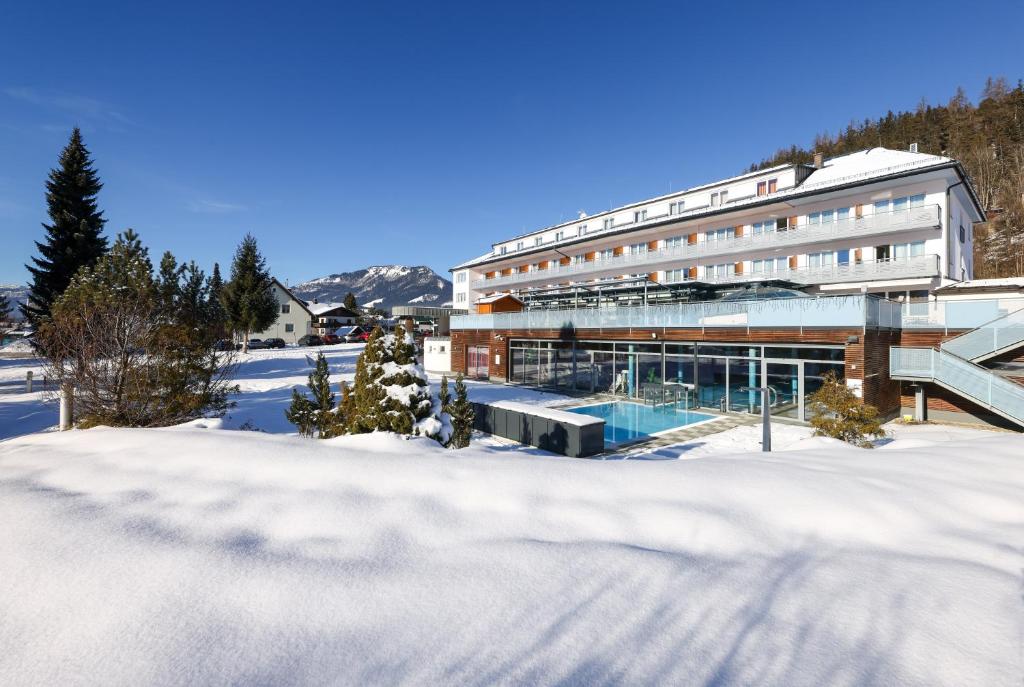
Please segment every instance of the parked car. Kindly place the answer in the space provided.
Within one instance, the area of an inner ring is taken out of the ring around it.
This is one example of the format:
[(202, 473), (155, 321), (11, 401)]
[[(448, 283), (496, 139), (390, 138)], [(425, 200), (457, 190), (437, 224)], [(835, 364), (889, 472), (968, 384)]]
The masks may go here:
[(270, 338), (263, 340), (264, 347), (271, 349), (280, 349), (286, 347), (286, 342), (282, 338), (278, 338)]
[(314, 335), (305, 335), (297, 341), (299, 346), (319, 346), (324, 344), (320, 336)]
[[(269, 348), (268, 347), (263, 339), (248, 339), (248, 351), (257, 350)], [(243, 349), (243, 343), (235, 343), (235, 350), (239, 351)]]
[(345, 341), (349, 343), (354, 343), (365, 342), (369, 340), (370, 333), (365, 331), (358, 331), (350, 334), (345, 337)]
[(228, 339), (220, 339), (215, 342), (214, 347), (214, 351), (231, 351), (236, 350), (236, 344), (232, 340)]
[(331, 345), (335, 344), (342, 343), (343, 339), (335, 334), (326, 334), (320, 337), (324, 345)]

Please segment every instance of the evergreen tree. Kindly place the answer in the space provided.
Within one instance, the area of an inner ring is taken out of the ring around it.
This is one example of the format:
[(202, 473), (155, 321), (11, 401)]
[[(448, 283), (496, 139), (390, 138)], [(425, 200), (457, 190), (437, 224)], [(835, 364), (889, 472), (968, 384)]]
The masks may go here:
[(155, 283), (158, 313), (163, 322), (170, 322), (174, 320), (177, 310), (180, 293), (180, 284), (183, 268), (178, 266), (176, 259), (170, 251), (166, 251), (162, 257), (159, 266), (159, 271)]
[(357, 364), (353, 403), (355, 415), (348, 421), (348, 432), (355, 433), (382, 431), (427, 436), (444, 443), (450, 438), (450, 424), (446, 415), (441, 412), (440, 404), (433, 399), (422, 368), (415, 360), (415, 348), (412, 336), (399, 327), (394, 334), (384, 335), (378, 327), (374, 329)]
[(2, 325), (9, 321), (11, 313), (11, 304), (6, 294), (0, 293), (0, 338), (6, 333), (6, 328)]
[(325, 355), (321, 351), (317, 358), (315, 367), (308, 377), (308, 386), (313, 398), (308, 398), (293, 389), (292, 402), (290, 407), (286, 412), (287, 419), (298, 428), (300, 436), (317, 436), (322, 439), (331, 438), (341, 433), (341, 417), (335, 407), (335, 395), (330, 388), (329, 369)]
[(76, 127), (72, 132), (69, 142), (60, 155), (57, 168), (51, 170), (46, 185), (46, 194), (49, 222), (43, 224), (46, 234), (45, 241), (35, 243), (41, 257), (32, 257), (32, 265), (25, 265), (31, 275), (29, 298), (21, 307), (22, 315), (35, 327), (50, 314), (51, 307), (67, 287), (76, 273), (82, 268), (94, 265), (107, 249), (107, 240), (101, 236), (105, 221), (95, 199), (103, 186), (94, 168), (90, 154), (83, 142), (80, 130)]
[(456, 449), (469, 447), (475, 416), (474, 410), (468, 399), (468, 392), (461, 372), (456, 378), (455, 387), (456, 398), (449, 411), (451, 426), (451, 437), (449, 445)]
[(193, 330), (196, 336), (208, 344), (212, 344), (219, 336), (211, 325), (209, 309), (209, 282), (204, 273), (193, 260), (182, 266), (177, 306), (175, 316), (177, 321)]
[(446, 413), (450, 412), (451, 399), (449, 386), (447, 377), (446, 375), (442, 375), (441, 383), (439, 389), (439, 400), (442, 411)]
[(259, 252), (255, 238), (250, 235), (246, 235), (235, 254), (232, 265), (230, 282), (223, 288), (221, 301), (225, 311), (229, 328), (238, 335), (242, 336), (242, 351), (248, 353), (248, 341), (252, 333), (262, 331), (270, 327), (278, 317), (279, 305), (272, 288), (272, 279), (263, 256)]
[(382, 404), (385, 393), (379, 381), (383, 373), (382, 362), (384, 355), (384, 334), (380, 327), (375, 327), (371, 332), (366, 344), (357, 361), (352, 397), (353, 413), (347, 420), (349, 433), (362, 433), (376, 431), (381, 424)]
[(176, 424), (211, 413), (223, 413), (229, 405), (228, 395), (237, 389), (228, 384), (231, 371), (195, 334), (196, 329), (162, 311), (148, 253), (133, 231), (120, 235), (112, 250), (91, 267), (82, 268), (52, 307), (51, 313), (37, 332), (37, 340), (48, 358), (46, 374), (60, 385), (75, 388), (75, 402), (81, 424), (146, 427)]
[(808, 401), (813, 413), (810, 422), (815, 435), (832, 437), (862, 447), (869, 448), (873, 446), (868, 437), (884, 437), (885, 433), (881, 426), (877, 409), (873, 406), (862, 403), (843, 381), (832, 372), (824, 374), (822, 386), (809, 397)]
[(206, 321), (211, 334), (211, 338), (215, 340), (225, 338), (227, 334), (227, 316), (221, 300), (224, 284), (218, 263), (214, 263), (212, 273), (207, 282)]
[(358, 313), (358, 306), (356, 298), (353, 293), (349, 292), (344, 298), (343, 303), (345, 308), (353, 312)]

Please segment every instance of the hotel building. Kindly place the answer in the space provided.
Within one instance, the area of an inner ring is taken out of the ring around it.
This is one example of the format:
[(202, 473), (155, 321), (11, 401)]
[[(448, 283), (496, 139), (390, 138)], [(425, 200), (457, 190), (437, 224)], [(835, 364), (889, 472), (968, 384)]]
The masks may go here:
[[(856, 393), (891, 417), (906, 405), (911, 384), (918, 404), (929, 388), (934, 399), (944, 394), (941, 379), (890, 375), (890, 358), (896, 354), (909, 325), (915, 329), (915, 345), (938, 346), (942, 340), (982, 324), (981, 316), (1006, 314), (1013, 304), (998, 304), (950, 325), (936, 290), (973, 280), (973, 226), (986, 216), (962, 166), (954, 159), (915, 152), (875, 148), (809, 164), (780, 165), (617, 208), (498, 241), (483, 255), (452, 268), (455, 306), (471, 314), (452, 318), (452, 368), (472, 376), (516, 383), (642, 398), (652, 385), (677, 384), (691, 390), (696, 405), (734, 412), (759, 412), (760, 397), (749, 387), (772, 386), (774, 412), (803, 421), (808, 415), (806, 400), (829, 370), (844, 378)], [(972, 407), (973, 399), (962, 403), (969, 413), (1007, 418), (1002, 409)]]

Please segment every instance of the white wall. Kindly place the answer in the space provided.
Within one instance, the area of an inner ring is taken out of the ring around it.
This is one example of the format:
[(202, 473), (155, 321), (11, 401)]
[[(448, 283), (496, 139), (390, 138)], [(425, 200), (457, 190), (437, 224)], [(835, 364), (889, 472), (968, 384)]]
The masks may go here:
[(451, 371), (451, 342), (450, 338), (444, 337), (427, 337), (424, 341), (424, 367), (427, 372), (446, 373)]
[[(251, 334), (251, 338), (282, 338), (286, 343), (295, 344), (300, 337), (310, 333), (312, 319), (310, 315), (298, 301), (293, 298), (283, 289), (275, 283), (272, 287), (279, 304), (277, 321), (265, 331)], [(287, 314), (281, 311), (287, 309)]]

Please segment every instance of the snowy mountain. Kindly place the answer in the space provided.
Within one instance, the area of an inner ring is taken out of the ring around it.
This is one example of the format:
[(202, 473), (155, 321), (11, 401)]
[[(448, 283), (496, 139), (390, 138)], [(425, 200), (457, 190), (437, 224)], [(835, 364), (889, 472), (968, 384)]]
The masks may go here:
[(334, 274), (303, 282), (290, 287), (295, 295), (305, 300), (330, 301), (341, 301), (349, 291), (354, 294), (359, 304), (363, 306), (370, 305), (387, 310), (395, 306), (408, 304), (433, 306), (450, 305), (452, 298), (452, 284), (427, 266), (383, 265), (350, 272)]
[(18, 321), (22, 318), (18, 306), (26, 300), (28, 296), (28, 287), (23, 285), (5, 284), (0, 284), (0, 293), (6, 296), (10, 302), (12, 311), (11, 316)]

